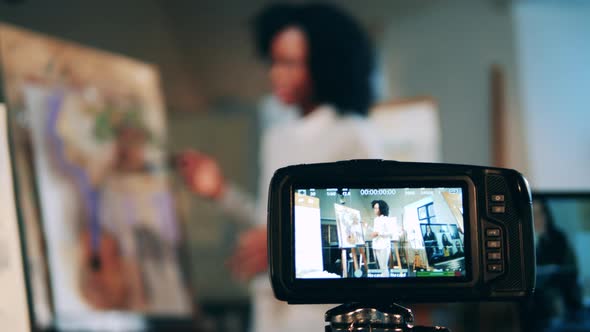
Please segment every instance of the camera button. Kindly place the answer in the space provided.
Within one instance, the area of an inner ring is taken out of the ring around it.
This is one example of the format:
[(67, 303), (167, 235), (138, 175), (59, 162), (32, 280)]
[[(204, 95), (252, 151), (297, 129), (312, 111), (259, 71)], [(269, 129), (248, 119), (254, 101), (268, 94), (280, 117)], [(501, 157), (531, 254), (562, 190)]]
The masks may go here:
[(505, 206), (503, 205), (494, 205), (496, 206), (492, 206), (491, 209), (492, 213), (498, 213), (496, 214), (505, 213)]
[(500, 235), (500, 229), (498, 228), (490, 228), (486, 229), (486, 236), (491, 237), (499, 237)]
[(488, 252), (487, 255), (487, 259), (490, 260), (501, 260), (502, 258), (501, 252)]
[(504, 202), (505, 200), (505, 195), (496, 194), (491, 196), (491, 201), (494, 202)]
[(501, 241), (495, 240), (488, 240), (486, 243), (486, 247), (489, 248), (497, 249), (501, 247)]
[(488, 264), (487, 268), (488, 270), (488, 272), (493, 272), (498, 273), (503, 271), (503, 267), (502, 264)]

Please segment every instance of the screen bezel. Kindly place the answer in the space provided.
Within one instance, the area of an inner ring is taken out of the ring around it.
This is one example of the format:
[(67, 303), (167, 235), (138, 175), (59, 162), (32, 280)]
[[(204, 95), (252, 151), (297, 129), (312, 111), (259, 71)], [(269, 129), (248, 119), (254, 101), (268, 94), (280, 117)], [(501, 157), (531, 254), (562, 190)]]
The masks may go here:
[[(279, 265), (281, 269), (270, 272), (279, 276), (284, 287), (291, 295), (300, 294), (309, 298), (310, 294), (328, 288), (334, 290), (334, 298), (340, 298), (336, 294), (337, 290), (347, 289), (349, 293), (346, 297), (354, 297), (358, 298), (390, 294), (386, 290), (394, 291), (401, 296), (415, 292), (421, 293), (441, 291), (448, 292), (449, 288), (471, 288), (480, 280), (479, 263), (479, 254), (476, 188), (472, 180), (467, 176), (362, 176), (362, 180), (358, 179), (343, 179), (335, 176), (329, 176), (300, 178), (296, 177), (289, 177), (282, 181), (279, 200), (281, 207), (279, 214), (283, 220), (289, 220), (288, 224), (281, 225), (279, 230), (282, 242), (290, 244), (278, 248), (281, 252)], [(415, 188), (461, 188), (462, 192), (464, 224), (465, 271), (466, 275), (462, 277), (383, 278), (310, 279), (295, 278), (294, 193), (300, 188), (404, 188), (406, 187)]]

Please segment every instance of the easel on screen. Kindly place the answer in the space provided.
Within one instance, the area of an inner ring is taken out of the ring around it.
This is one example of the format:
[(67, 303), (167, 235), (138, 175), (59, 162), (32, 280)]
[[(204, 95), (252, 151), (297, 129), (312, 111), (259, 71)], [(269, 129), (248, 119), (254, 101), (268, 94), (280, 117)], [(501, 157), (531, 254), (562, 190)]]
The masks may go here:
[[(366, 253), (366, 249), (363, 246), (351, 247), (351, 252), (353, 267), (355, 272), (360, 270), (362, 265), (364, 264), (364, 270), (367, 275), (368, 273), (368, 262)], [(341, 248), (341, 260), (342, 264), (343, 278), (348, 278), (348, 257), (346, 248)]]
[(367, 259), (366, 254), (364, 236), (364, 231), (362, 223), (360, 211), (346, 206), (343, 204), (334, 203), (336, 218), (336, 222), (338, 234), (339, 246), (341, 253), (342, 277), (347, 279), (348, 275), (348, 268), (349, 262), (347, 249), (351, 249), (350, 251), (353, 265), (354, 277), (361, 277), (363, 274), (360, 269), (362, 262), (365, 266), (365, 273), (368, 273)]
[[(358, 246), (355, 248), (351, 248), (351, 249), (353, 260), (354, 271), (360, 270), (361, 266), (361, 263), (364, 263), (364, 267), (365, 273), (368, 273), (368, 262), (366, 252), (366, 250), (364, 246)], [(357, 262), (357, 257), (360, 253), (360, 260), (359, 258)], [(359, 253), (358, 255), (357, 253), (357, 249)]]
[[(399, 240), (392, 240), (391, 243), (391, 247), (389, 263), (389, 268), (395, 268), (402, 269), (401, 262), (399, 251)], [(397, 265), (393, 265), (393, 260), (394, 256), (393, 255), (395, 252), (396, 264)]]

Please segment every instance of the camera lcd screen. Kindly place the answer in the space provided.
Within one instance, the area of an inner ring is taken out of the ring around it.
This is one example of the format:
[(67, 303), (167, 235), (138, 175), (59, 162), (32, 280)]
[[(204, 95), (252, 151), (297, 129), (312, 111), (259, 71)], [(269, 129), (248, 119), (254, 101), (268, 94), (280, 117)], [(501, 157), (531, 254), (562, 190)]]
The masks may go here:
[(294, 188), (294, 231), (295, 279), (368, 278), (443, 278), (448, 281), (463, 279), (467, 276), (466, 269), (463, 187), (433, 187), (426, 188)]

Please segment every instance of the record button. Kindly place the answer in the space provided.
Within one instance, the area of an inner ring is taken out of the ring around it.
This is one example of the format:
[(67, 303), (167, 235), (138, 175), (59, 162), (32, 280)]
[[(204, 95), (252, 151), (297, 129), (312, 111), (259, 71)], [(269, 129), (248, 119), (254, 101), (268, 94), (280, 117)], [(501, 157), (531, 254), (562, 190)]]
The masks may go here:
[(501, 213), (505, 213), (505, 206), (503, 205), (495, 205), (497, 206), (492, 206), (491, 209), (492, 213), (500, 214)]
[(496, 273), (501, 272), (503, 271), (503, 267), (502, 264), (488, 264), (488, 272), (494, 272)]

